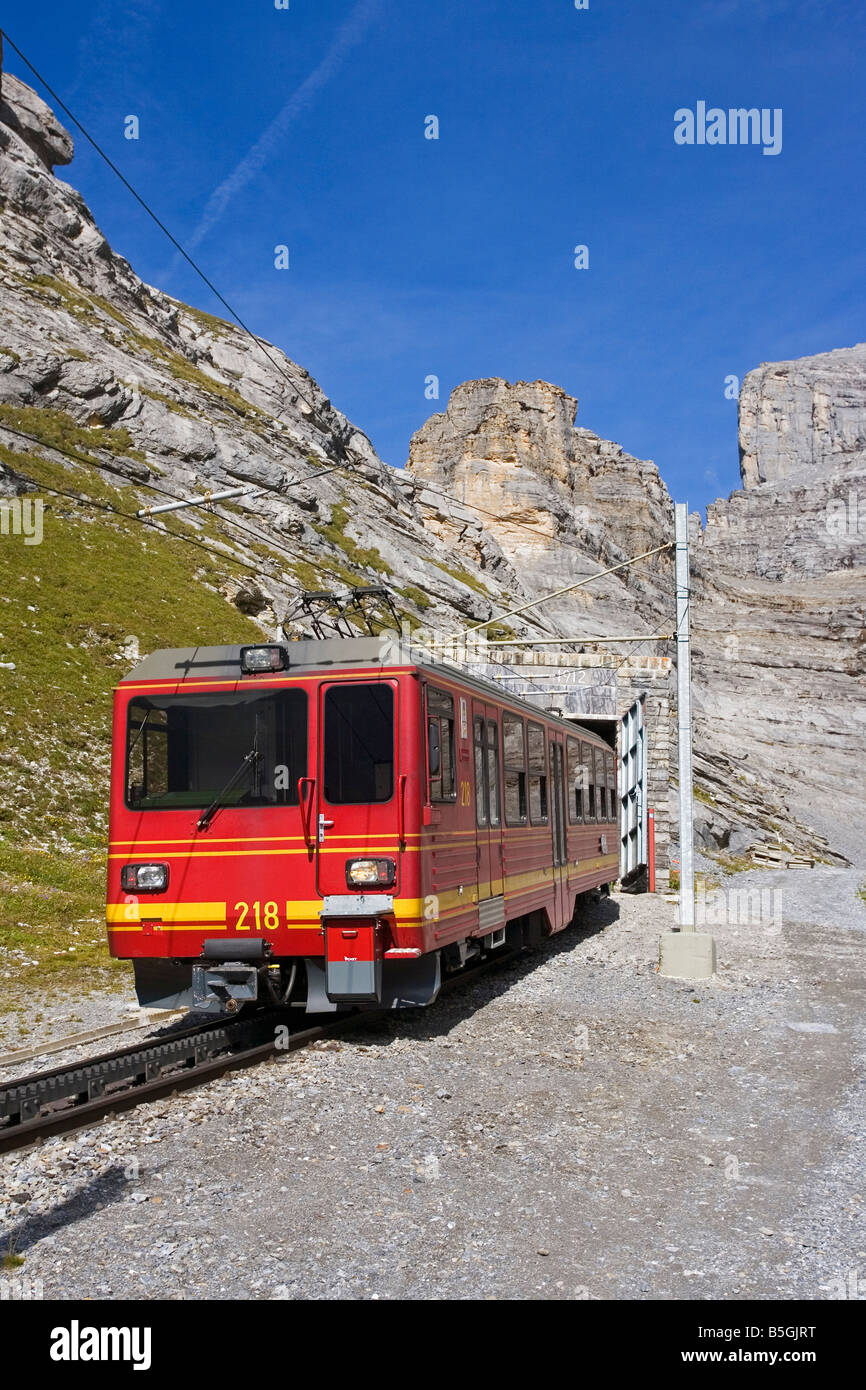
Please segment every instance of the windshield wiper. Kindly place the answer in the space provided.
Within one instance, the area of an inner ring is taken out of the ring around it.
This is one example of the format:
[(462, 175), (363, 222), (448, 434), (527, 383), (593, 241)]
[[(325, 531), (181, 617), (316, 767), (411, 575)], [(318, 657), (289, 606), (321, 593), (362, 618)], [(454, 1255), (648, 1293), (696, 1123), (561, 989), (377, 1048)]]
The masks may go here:
[(128, 749), (128, 758), (135, 749), (142, 736), (151, 714), (154, 710), (148, 709)]
[(196, 827), (199, 831), (207, 828), (216, 811), (222, 803), (224, 798), (248, 768), (256, 765), (262, 756), (255, 747), (246, 754), (237, 770), (198, 819)]

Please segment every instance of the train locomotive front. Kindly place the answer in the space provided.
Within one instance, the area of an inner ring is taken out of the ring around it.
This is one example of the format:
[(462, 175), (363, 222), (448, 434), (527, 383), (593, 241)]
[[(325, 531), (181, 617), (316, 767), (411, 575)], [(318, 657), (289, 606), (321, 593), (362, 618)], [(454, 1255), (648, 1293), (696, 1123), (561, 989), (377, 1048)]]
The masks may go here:
[[(522, 721), (523, 771), (508, 771), (509, 715), (491, 705), (482, 684), (408, 661), (400, 644), (380, 637), (157, 651), (122, 680), (115, 694), (108, 869), (107, 923), (111, 954), (132, 961), (141, 1005), (230, 1014), (257, 1004), (295, 1004), (314, 1014), (349, 1007), (396, 1007), (431, 1003), (439, 991), (442, 970), (461, 966), (469, 957), (567, 925), (577, 896), (616, 877), (612, 789), (608, 814), (575, 817), (567, 811), (566, 741), (545, 715)], [(579, 744), (600, 789), (612, 782), (614, 761)], [(533, 740), (540, 738), (535, 754), (545, 771), (532, 774)]]

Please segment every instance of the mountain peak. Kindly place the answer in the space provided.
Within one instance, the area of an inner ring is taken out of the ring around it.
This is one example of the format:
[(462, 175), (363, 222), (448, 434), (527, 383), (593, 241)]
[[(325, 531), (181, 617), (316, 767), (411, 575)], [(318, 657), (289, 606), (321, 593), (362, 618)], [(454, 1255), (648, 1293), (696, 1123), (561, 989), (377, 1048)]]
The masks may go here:
[(739, 397), (739, 440), (741, 476), (744, 488), (751, 489), (763, 483), (778, 481), (801, 473), (820, 474), (860, 460), (866, 448), (866, 342), (790, 361), (765, 364), (746, 374)]
[(51, 109), (30, 86), (12, 74), (2, 72), (2, 38), (0, 38), (0, 125), (13, 134), (29, 154), (35, 155), (41, 164), (50, 172), (55, 166), (70, 164), (74, 153), (74, 143), (70, 134), (59, 122)]

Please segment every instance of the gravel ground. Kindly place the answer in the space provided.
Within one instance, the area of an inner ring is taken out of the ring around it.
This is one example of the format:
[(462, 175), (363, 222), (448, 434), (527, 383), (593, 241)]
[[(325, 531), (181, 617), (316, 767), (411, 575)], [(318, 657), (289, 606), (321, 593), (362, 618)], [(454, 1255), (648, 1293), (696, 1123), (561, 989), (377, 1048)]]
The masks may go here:
[(394, 1018), (136, 1111), (94, 1129), (0, 1160), (0, 1245), (26, 1257), (14, 1276), (41, 1280), (45, 1298), (316, 1298), (527, 1299), (834, 1298), (855, 1273), (866, 1293), (866, 1234), (863, 1230), (863, 957), (866, 909), (854, 892), (864, 872), (820, 870), (736, 874), (722, 903), (709, 898), (721, 962), (715, 979), (695, 985), (657, 975), (657, 936), (674, 922), (674, 908), (658, 898), (617, 896), (592, 908), (580, 924), (536, 952), (455, 990), (426, 1012)]
[(0, 1017), (0, 1056), (21, 1049), (31, 1050), (39, 1044), (80, 1032), (127, 1022), (141, 1016), (141, 1011), (135, 1001), (127, 995), (96, 992), (85, 996), (58, 989), (49, 1003), (41, 999), (38, 1019), (34, 1016), (32, 1002), (21, 1001), (8, 1005)]

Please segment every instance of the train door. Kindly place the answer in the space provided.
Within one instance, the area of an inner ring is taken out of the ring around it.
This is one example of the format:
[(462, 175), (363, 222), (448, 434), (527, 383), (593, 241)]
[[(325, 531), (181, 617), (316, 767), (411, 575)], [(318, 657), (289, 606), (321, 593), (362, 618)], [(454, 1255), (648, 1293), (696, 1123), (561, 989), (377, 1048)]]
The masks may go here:
[(565, 765), (563, 741), (561, 735), (552, 735), (549, 740), (551, 763), (551, 780), (552, 784), (551, 813), (555, 918), (557, 925), (565, 925), (571, 918), (568, 900), (567, 832), (565, 783)]
[[(399, 829), (404, 778), (396, 776), (395, 751), (397, 744), (398, 690), (394, 682), (357, 680), (322, 683), (319, 695), (319, 761), (317, 781), (309, 811), (308, 834), (316, 853), (316, 887), (321, 895), (341, 895), (363, 886), (388, 892), (399, 891)], [(353, 857), (371, 862), (371, 856), (378, 856), (383, 869), (381, 884), (355, 880), (349, 866)], [(398, 882), (386, 882), (388, 864), (394, 864)]]
[(482, 927), (497, 914), (495, 908), (482, 909), (485, 900), (502, 898), (503, 890), (502, 809), (499, 747), (500, 743), (499, 723), (495, 709), (473, 701), (473, 743), (477, 849), (479, 914)]
[(491, 896), (501, 896), (504, 890), (503, 871), (503, 820), (499, 717), (494, 709), (488, 708), (486, 715), (486, 728), (487, 774)]

